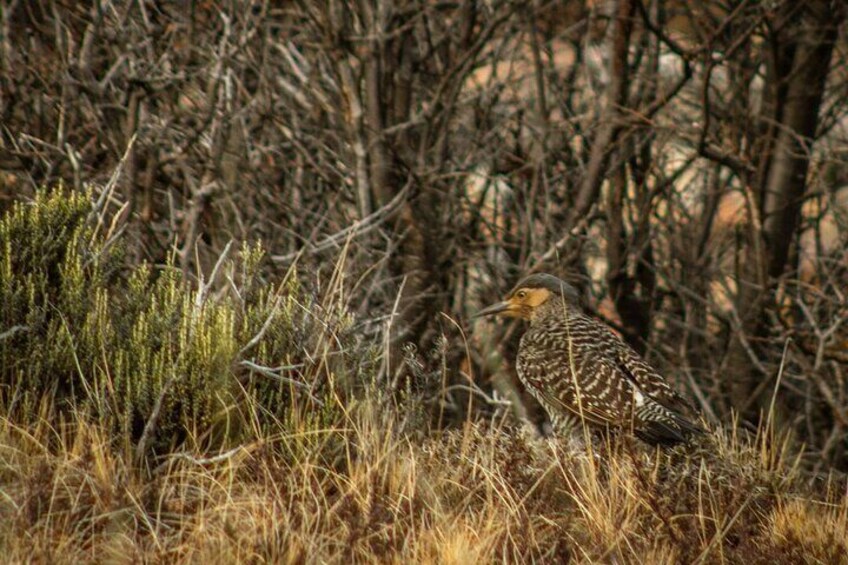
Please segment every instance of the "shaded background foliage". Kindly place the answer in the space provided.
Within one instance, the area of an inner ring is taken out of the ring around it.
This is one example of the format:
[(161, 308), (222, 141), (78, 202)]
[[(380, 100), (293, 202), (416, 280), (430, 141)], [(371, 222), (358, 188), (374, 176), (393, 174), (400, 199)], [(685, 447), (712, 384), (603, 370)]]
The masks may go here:
[[(225, 2), (35, 2), (3, 1), (0, 71), (0, 206), (5, 207), (59, 181), (78, 193), (91, 183), (107, 220), (129, 240), (123, 262), (171, 265), (188, 279), (211, 271), (230, 241), (262, 241), (270, 256), (263, 280), (281, 280), (293, 264), (319, 281), (344, 280), (344, 307), (359, 320), (359, 336), (388, 336), (379, 371), (380, 382), (428, 390), (440, 414), (455, 418), (500, 405), (496, 394), (521, 397), (510, 365), (520, 328), (465, 324), (468, 314), (509, 287), (521, 273), (543, 269), (576, 281), (590, 306), (694, 398), (709, 420), (728, 422), (734, 410), (754, 424), (773, 400), (780, 421), (808, 445), (811, 463), (846, 468), (848, 412), (846, 361), (846, 121), (845, 9), (837, 2), (676, 2), (671, 0), (432, 2), (417, 1)], [(541, 426), (544, 418), (526, 397), (521, 409)]]

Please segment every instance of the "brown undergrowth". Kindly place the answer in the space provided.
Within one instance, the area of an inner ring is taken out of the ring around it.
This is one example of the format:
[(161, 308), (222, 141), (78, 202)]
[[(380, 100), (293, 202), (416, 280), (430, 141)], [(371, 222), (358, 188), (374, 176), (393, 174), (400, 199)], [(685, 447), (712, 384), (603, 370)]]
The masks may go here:
[(848, 512), (843, 483), (831, 479), (812, 486), (789, 458), (765, 467), (756, 446), (715, 433), (701, 448), (658, 454), (618, 444), (591, 454), (557, 442), (536, 440), (518, 430), (478, 423), (413, 441), (398, 432), (392, 417), (368, 402), (346, 417), (343, 427), (323, 429), (306, 425), (257, 437), (220, 456), (183, 452), (167, 457), (153, 474), (144, 473), (114, 449), (108, 433), (81, 417), (57, 426), (42, 422), (25, 428), (4, 419), (1, 432), (3, 493), (0, 509), (4, 524), (0, 541), (5, 559), (15, 562), (153, 561), (164, 562), (523, 562), (716, 563), (844, 563)]

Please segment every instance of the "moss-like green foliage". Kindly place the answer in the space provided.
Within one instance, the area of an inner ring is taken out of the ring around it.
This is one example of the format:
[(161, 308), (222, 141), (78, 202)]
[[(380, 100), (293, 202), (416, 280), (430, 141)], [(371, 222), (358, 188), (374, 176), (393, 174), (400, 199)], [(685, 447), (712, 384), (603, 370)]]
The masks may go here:
[(7, 410), (26, 419), (46, 398), (59, 410), (85, 410), (108, 426), (127, 447), (144, 440), (145, 447), (160, 451), (190, 438), (197, 443), (233, 436), (243, 429), (299, 422), (303, 417), (333, 420), (340, 395), (347, 393), (369, 367), (369, 355), (355, 356), (356, 345), (348, 329), (351, 323), (341, 312), (328, 312), (306, 297), (294, 274), (278, 285), (263, 285), (258, 271), (263, 254), (259, 247), (244, 247), (237, 260), (225, 263), (212, 287), (230, 288), (222, 293), (187, 283), (180, 271), (169, 264), (155, 269), (148, 265), (122, 268), (120, 245), (108, 245), (93, 226), (90, 194), (39, 193), (33, 203), (19, 203), (0, 221), (0, 397)]
[[(3, 384), (23, 393), (52, 390), (63, 396), (82, 385), (74, 353), (73, 337), (86, 323), (87, 313), (93, 309), (96, 299), (86, 286), (87, 280), (93, 288), (101, 285), (99, 259), (87, 243), (92, 234), (85, 221), (90, 208), (85, 194), (55, 195), (40, 194), (32, 204), (18, 203), (0, 222), (0, 247), (2, 254), (0, 273), (0, 361), (3, 373)], [(24, 395), (23, 401), (32, 400)]]

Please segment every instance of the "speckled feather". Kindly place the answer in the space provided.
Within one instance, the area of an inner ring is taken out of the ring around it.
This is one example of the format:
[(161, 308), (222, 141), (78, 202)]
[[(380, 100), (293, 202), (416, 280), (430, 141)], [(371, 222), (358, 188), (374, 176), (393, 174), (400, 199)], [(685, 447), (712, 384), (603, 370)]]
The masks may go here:
[(668, 385), (663, 378), (628, 345), (602, 323), (588, 316), (573, 301), (574, 293), (558, 292), (551, 299), (536, 308), (532, 315), (530, 327), (521, 340), (516, 364), (517, 374), (529, 391), (545, 408), (557, 428), (580, 416), (590, 424), (631, 429), (636, 436), (652, 444), (672, 444), (684, 441), (693, 433), (702, 431), (700, 427), (686, 419), (681, 413), (688, 408), (688, 402)]

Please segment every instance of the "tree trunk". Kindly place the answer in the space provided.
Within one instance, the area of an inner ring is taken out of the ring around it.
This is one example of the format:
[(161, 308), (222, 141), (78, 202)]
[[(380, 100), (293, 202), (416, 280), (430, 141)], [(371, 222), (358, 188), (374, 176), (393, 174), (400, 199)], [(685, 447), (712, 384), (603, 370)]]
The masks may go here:
[(634, 0), (619, 0), (616, 7), (611, 40), (610, 84), (607, 102), (601, 117), (598, 132), (594, 138), (586, 175), (582, 183), (571, 214), (569, 215), (565, 231), (570, 230), (579, 220), (587, 214), (599, 196), (610, 154), (624, 124), (622, 109), (627, 103), (629, 80), (628, 55), (635, 11)]
[(762, 197), (763, 234), (768, 249), (768, 274), (772, 277), (779, 277), (785, 268), (791, 242), (795, 234), (806, 184), (810, 153), (818, 122), (818, 113), (824, 93), (832, 52), (838, 29), (838, 19), (831, 9), (829, 0), (806, 2), (793, 29), (787, 31), (795, 37), (788, 38), (795, 46), (790, 76), (778, 78), (785, 82), (785, 97), (783, 101), (780, 123), (776, 137)]
[(812, 145), (815, 139), (819, 113), (838, 29), (844, 15), (841, 10), (834, 10), (828, 0), (817, 0), (799, 4), (787, 3), (777, 26), (775, 51), (778, 59), (770, 70), (763, 120), (776, 125), (768, 130), (774, 133), (774, 138), (760, 158), (761, 183), (758, 213), (752, 219), (751, 241), (747, 241), (744, 261), (740, 268), (737, 297), (738, 329), (729, 353), (726, 368), (730, 383), (732, 402), (745, 417), (756, 417), (762, 392), (769, 388), (761, 386), (761, 378), (771, 378), (762, 366), (755, 370), (753, 345), (767, 337), (767, 325), (764, 321), (772, 287), (785, 270), (791, 245), (795, 237), (803, 199)]

